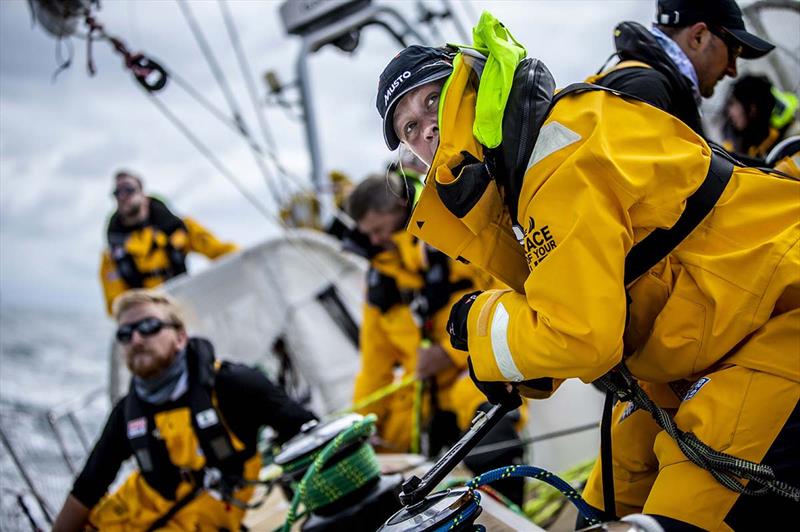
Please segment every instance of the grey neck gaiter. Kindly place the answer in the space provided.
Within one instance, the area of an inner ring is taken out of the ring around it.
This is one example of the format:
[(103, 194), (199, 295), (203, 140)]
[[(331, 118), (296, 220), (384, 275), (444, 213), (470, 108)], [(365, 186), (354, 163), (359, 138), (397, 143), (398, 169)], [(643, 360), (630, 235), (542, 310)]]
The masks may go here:
[(177, 353), (171, 365), (160, 374), (154, 377), (146, 379), (133, 375), (134, 390), (139, 398), (151, 404), (162, 404), (168, 401), (178, 399), (188, 388), (188, 369), (186, 359), (186, 353), (185, 349)]

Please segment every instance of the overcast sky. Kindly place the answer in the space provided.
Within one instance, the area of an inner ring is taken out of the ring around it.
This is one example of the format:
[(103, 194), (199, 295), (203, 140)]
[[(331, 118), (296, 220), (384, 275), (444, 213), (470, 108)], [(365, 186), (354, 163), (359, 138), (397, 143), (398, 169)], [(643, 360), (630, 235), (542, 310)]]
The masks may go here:
[[(264, 217), (208, 162), (142, 93), (107, 42), (94, 42), (93, 54), (97, 75), (88, 76), (86, 40), (72, 39), (74, 54), (71, 66), (53, 79), (57, 66), (57, 41), (32, 21), (26, 0), (1, 0), (0, 5), (0, 305), (48, 306), (102, 313), (102, 298), (97, 274), (107, 218), (113, 210), (112, 175), (118, 168), (128, 168), (144, 177), (147, 190), (167, 198), (175, 213), (193, 216), (219, 236), (248, 246), (277, 231), (274, 224)], [(397, 47), (378, 27), (363, 31), (360, 46), (351, 56), (328, 46), (309, 60), (326, 172), (337, 168), (357, 179), (382, 168), (391, 156), (384, 146), (374, 102), (377, 76)], [(488, 7), (527, 48), (529, 54), (545, 60), (560, 87), (593, 73), (613, 51), (612, 29), (621, 20), (651, 21), (654, 4), (652, 0), (463, 2), (453, 0), (456, 13), (466, 26), (475, 23), (471, 17)], [(222, 110), (226, 103), (176, 2), (165, 0), (102, 0), (97, 16), (109, 34), (120, 37), (132, 51), (143, 51), (186, 80)], [(231, 1), (227, 2), (263, 100), (263, 73), (273, 69), (284, 82), (292, 82), (300, 38), (285, 36), (278, 15), (279, 1)], [(256, 197), (274, 210), (261, 175), (245, 143), (219, 123), (173, 82), (158, 97), (181, 118)], [(259, 130), (216, 0), (190, 1), (191, 8), (221, 64), (253, 133)], [(310, 168), (302, 126), (280, 107), (264, 108), (283, 163), (299, 176), (307, 176)], [(386, 2), (409, 16), (416, 16), (416, 1)], [(445, 23), (440, 27), (446, 41), (461, 41), (452, 24)], [(797, 24), (783, 31), (795, 53), (798, 49)], [(440, 9), (438, 0), (427, 0), (428, 6)], [(68, 43), (64, 43), (61, 55), (69, 55)]]

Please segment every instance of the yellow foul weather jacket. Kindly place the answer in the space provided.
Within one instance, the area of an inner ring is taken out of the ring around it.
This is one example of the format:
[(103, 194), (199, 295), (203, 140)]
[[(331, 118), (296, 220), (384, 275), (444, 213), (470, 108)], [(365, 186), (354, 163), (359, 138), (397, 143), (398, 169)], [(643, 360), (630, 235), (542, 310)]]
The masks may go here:
[(111, 313), (112, 304), (115, 298), (130, 288), (154, 288), (170, 278), (186, 271), (185, 258), (189, 252), (197, 252), (214, 259), (238, 249), (235, 244), (221, 241), (191, 217), (177, 218), (158, 199), (150, 198), (151, 215), (145, 223), (135, 228), (126, 228), (119, 223), (115, 214), (109, 223), (107, 247), (103, 250), (99, 274), (104, 294), (107, 312)]
[[(472, 133), (482, 61), (466, 51), (455, 58), (454, 70), (444, 86), (439, 112), (440, 142), (408, 230), (452, 257), (467, 260), (505, 281), (512, 289), (484, 291), (469, 309), (468, 350), (479, 380), (513, 382), (552, 377), (554, 390), (563, 379), (576, 377), (591, 383), (623, 360), (656, 404), (674, 411), (676, 424), (708, 445), (747, 460), (760, 461), (797, 405), (800, 391), (800, 183), (750, 168), (734, 167), (731, 178), (709, 215), (668, 255), (627, 287), (632, 302), (628, 307), (624, 280), (625, 258), (632, 247), (658, 228), (671, 228), (709, 172), (713, 153), (705, 141), (679, 120), (651, 106), (601, 90), (575, 91), (548, 107), (552, 91), (541, 79), (546, 77), (534, 60), (517, 70), (503, 121), (503, 144), (489, 153)], [(626, 403), (619, 403), (614, 415), (614, 471), (619, 514), (641, 511), (668, 516), (711, 530), (731, 530), (722, 521), (738, 497), (688, 460), (669, 436), (657, 428), (646, 412), (625, 412)], [(591, 504), (602, 507), (598, 465), (584, 495)], [(471, 171), (470, 160), (483, 161), (490, 153), (495, 162), (491, 179)], [(524, 395), (542, 397), (553, 391), (521, 388)], [(526, 98), (545, 102), (543, 106), (520, 104)], [(680, 395), (670, 383), (691, 390)], [(529, 152), (521, 149), (529, 138)]]
[[(393, 382), (398, 371), (404, 375), (414, 375), (417, 362), (417, 351), (426, 341), (441, 346), (453, 362), (453, 366), (436, 375), (437, 388), (436, 401), (440, 409), (455, 412), (460, 430), (466, 430), (478, 406), (486, 400), (482, 393), (473, 385), (466, 371), (466, 353), (452, 348), (445, 328), (451, 305), (468, 291), (485, 289), (493, 286), (491, 277), (469, 266), (447, 259), (426, 247), (423, 243), (404, 231), (393, 236), (397, 248), (377, 254), (371, 261), (368, 301), (365, 305), (360, 335), (362, 364), (355, 382), (354, 401), (357, 402), (371, 393)], [(363, 409), (363, 413), (374, 412), (378, 417), (378, 433), (387, 443), (387, 449), (404, 452), (409, 449), (412, 427), (413, 387), (409, 386)], [(424, 290), (425, 276), (432, 266), (428, 259), (435, 254), (445, 259), (449, 286), (445, 304), (431, 313), (427, 324), (423, 323), (412, 308), (414, 295)], [(382, 296), (393, 289), (385, 289), (386, 284), (396, 286), (398, 298), (383, 301)]]
[[(469, 349), (478, 379), (489, 381), (516, 381), (546, 377), (595, 380), (627, 356), (634, 375), (658, 383), (692, 376), (735, 354), (738, 343), (777, 315), (796, 310), (800, 301), (800, 201), (800, 184), (753, 169), (737, 167), (715, 209), (675, 251), (630, 287), (633, 301), (629, 327), (625, 327), (626, 303), (623, 270), (627, 250), (657, 227), (670, 227), (682, 212), (685, 199), (704, 181), (712, 153), (707, 144), (680, 121), (650, 106), (598, 90), (569, 95), (556, 104), (541, 127), (539, 138), (527, 166), (518, 200), (518, 235), (512, 235), (511, 221), (493, 181), (470, 212), (458, 219), (441, 202), (437, 187), (458, 183), (450, 169), (463, 160), (465, 151), (482, 160), (484, 150), (471, 133), (476, 76), (463, 60), (451, 75), (440, 110), (440, 145), (408, 230), (452, 256), (461, 257), (504, 279), (517, 290), (487, 291), (472, 306), (469, 316)], [(800, 381), (800, 365), (793, 351), (763, 360), (735, 360), (756, 368), (772, 371)]]

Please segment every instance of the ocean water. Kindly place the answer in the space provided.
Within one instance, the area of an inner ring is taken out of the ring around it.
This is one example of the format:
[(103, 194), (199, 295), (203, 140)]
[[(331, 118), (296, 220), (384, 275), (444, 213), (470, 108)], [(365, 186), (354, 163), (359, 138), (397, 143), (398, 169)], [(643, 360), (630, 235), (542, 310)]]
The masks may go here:
[[(74, 476), (63, 455), (67, 455), (73, 467), (79, 470), (86, 456), (81, 437), (91, 446), (101, 430), (109, 409), (107, 386), (109, 367), (109, 352), (113, 329), (113, 323), (105, 316), (0, 306), (0, 428), (40, 496), (54, 517), (70, 489)], [(20, 497), (40, 527), (49, 528), (37, 502), (14, 463), (4, 442), (0, 447), (0, 531), (31, 530), (32, 526), (19, 504)], [(54, 424), (63, 438), (64, 452), (48, 420), (48, 414), (56, 416), (66, 411), (73, 411), (78, 430), (66, 416), (56, 417)]]

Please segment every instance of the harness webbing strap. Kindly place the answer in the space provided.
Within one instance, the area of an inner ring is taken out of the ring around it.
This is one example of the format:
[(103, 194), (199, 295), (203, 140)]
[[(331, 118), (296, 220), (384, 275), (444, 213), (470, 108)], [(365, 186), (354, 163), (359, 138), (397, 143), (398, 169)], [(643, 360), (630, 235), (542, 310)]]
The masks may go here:
[(722, 156), (716, 153), (712, 153), (709, 169), (703, 182), (686, 201), (686, 205), (682, 213), (673, 226), (668, 229), (657, 228), (642, 240), (633, 246), (626, 256), (624, 282), (626, 286), (639, 277), (672, 252), (702, 221), (710, 212), (722, 194), (731, 177), (733, 170), (733, 164)]
[(604, 509), (604, 519), (612, 521), (617, 519), (616, 512), (613, 470), (613, 458), (611, 432), (612, 412), (616, 397), (612, 391), (607, 390), (605, 398), (600, 430), (601, 430), (601, 446), (600, 450), (601, 456), (601, 473)]
[(192, 490), (172, 505), (169, 510), (155, 521), (148, 527), (147, 532), (155, 531), (162, 528), (182, 509), (196, 498), (202, 490), (200, 486), (195, 485)]
[[(708, 471), (720, 483), (734, 492), (746, 495), (764, 495), (772, 493), (800, 502), (800, 489), (775, 478), (774, 472), (770, 466), (742, 459), (716, 450), (703, 443), (694, 434), (680, 430), (668, 413), (653, 402), (641, 388), (625, 365), (622, 363), (595, 382), (614, 393), (621, 401), (631, 401), (636, 409), (642, 409), (650, 413), (658, 425), (674, 439), (683, 453), (691, 462)], [(739, 479), (751, 480), (761, 486), (753, 488), (744, 485)]]

